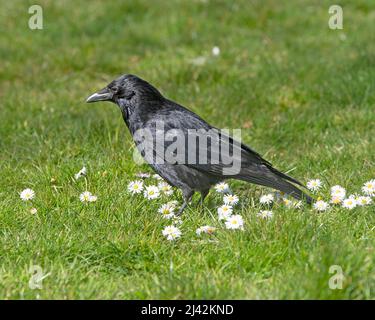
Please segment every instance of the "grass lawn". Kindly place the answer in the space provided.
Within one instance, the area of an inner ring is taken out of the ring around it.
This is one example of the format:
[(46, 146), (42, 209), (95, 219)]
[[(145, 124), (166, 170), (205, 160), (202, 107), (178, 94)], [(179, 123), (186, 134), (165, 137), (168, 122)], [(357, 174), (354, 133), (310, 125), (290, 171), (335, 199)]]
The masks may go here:
[[(301, 210), (288, 209), (280, 203), (274, 206), (272, 219), (265, 221), (256, 216), (260, 209), (259, 197), (270, 190), (237, 181), (230, 181), (231, 188), (241, 199), (234, 212), (243, 215), (246, 230), (227, 230), (217, 219), (217, 208), (223, 201), (213, 190), (201, 207), (197, 196), (182, 216), (182, 237), (174, 242), (167, 241), (160, 232), (168, 223), (157, 211), (165, 199), (150, 200), (128, 194), (127, 186), (137, 172), (152, 172), (146, 165), (139, 166), (133, 160), (133, 143), (117, 107), (108, 103), (85, 104), (86, 97), (123, 73), (136, 74), (154, 84), (166, 96), (188, 107), (219, 128), (242, 128), (242, 140), (256, 150), (277, 167), (306, 183), (310, 178), (320, 178), (325, 184), (319, 195), (329, 202), (329, 188), (339, 183), (350, 193), (359, 193), (364, 182), (375, 178), (375, 32), (375, 3), (371, 1), (340, 1), (344, 11), (344, 30), (328, 29), (330, 1), (215, 1), (211, 0), (169, 1), (54, 1), (40, 0), (44, 17), (44, 30), (28, 29), (28, 9), (35, 1), (1, 1), (0, 44), (0, 298), (9, 299), (373, 299), (375, 286), (374, 253), (375, 204), (350, 210), (336, 206), (321, 214), (307, 207)], [(331, 265), (339, 265), (345, 274), (342, 290), (331, 290), (328, 285)], [(39, 265), (48, 276), (42, 282), (43, 288), (33, 290), (29, 288), (30, 268)], [(218, 231), (212, 236), (196, 236), (195, 229), (206, 224), (216, 226)], [(80, 202), (79, 195), (86, 189), (98, 196), (97, 202), (86, 205)], [(20, 201), (19, 192), (26, 188), (32, 188), (37, 194), (32, 203)], [(72, 177), (83, 167), (87, 166), (87, 177), (76, 181)], [(218, 56), (211, 55), (213, 46), (221, 48)], [(171, 198), (182, 202), (177, 190)], [(39, 211), (35, 214), (29, 213), (32, 206)]]

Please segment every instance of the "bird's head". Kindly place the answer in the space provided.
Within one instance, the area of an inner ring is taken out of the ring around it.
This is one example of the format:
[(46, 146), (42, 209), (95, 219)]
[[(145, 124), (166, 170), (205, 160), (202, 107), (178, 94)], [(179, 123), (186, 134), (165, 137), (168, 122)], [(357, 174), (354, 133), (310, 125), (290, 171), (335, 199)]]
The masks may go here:
[(89, 96), (86, 101), (88, 103), (103, 101), (109, 101), (117, 104), (121, 108), (135, 108), (142, 104), (146, 104), (150, 102), (162, 101), (163, 97), (157, 89), (147, 82), (134, 75), (127, 74), (121, 76), (110, 83), (104, 88)]

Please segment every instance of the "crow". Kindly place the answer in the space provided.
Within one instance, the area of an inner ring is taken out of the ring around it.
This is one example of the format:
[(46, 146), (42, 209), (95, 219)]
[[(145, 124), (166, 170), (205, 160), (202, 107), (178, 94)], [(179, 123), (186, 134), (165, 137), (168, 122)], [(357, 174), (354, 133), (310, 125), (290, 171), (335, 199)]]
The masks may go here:
[(227, 133), (213, 127), (196, 114), (184, 107), (166, 98), (153, 86), (144, 80), (134, 75), (125, 74), (111, 82), (103, 89), (89, 96), (85, 102), (109, 101), (117, 105), (139, 151), (148, 164), (164, 179), (171, 185), (178, 188), (182, 191), (184, 202), (177, 214), (181, 214), (190, 201), (195, 192), (200, 192), (202, 202), (207, 195), (211, 187), (226, 179), (236, 179), (276, 189), (297, 199), (302, 199), (311, 204), (313, 199), (298, 188), (294, 184), (304, 187), (299, 181), (277, 170), (256, 152)]

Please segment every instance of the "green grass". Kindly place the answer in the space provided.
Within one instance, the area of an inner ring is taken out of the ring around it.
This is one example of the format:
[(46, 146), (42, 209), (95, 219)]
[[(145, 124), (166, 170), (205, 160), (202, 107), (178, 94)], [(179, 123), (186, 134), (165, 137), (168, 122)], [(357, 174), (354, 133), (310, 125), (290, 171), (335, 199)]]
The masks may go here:
[[(325, 198), (331, 185), (342, 184), (352, 193), (358, 192), (363, 182), (374, 178), (375, 94), (375, 38), (373, 33), (375, 4), (370, 1), (339, 1), (344, 9), (344, 30), (329, 30), (328, 23), (330, 1), (174, 1), (38, 1), (44, 9), (44, 30), (28, 30), (28, 8), (34, 1), (2, 1), (0, 16), (0, 120), (0, 298), (9, 299), (96, 299), (293, 299), (373, 299), (375, 286), (374, 253), (374, 206), (347, 211), (338, 207), (320, 215), (308, 209), (296, 211), (277, 206), (272, 221), (260, 221), (256, 216), (259, 195), (266, 189), (235, 181), (231, 186), (240, 197), (242, 203), (237, 210), (246, 220), (245, 232), (225, 230), (216, 220), (216, 211), (221, 199), (212, 192), (202, 208), (195, 201), (183, 214), (182, 238), (174, 243), (167, 242), (160, 233), (166, 223), (156, 211), (162, 200), (150, 202), (127, 194), (126, 187), (136, 172), (150, 170), (135, 164), (132, 157), (133, 144), (117, 108), (109, 103), (88, 105), (83, 102), (87, 96), (122, 73), (134, 73), (151, 82), (168, 97), (192, 109), (215, 126), (225, 128), (242, 128), (242, 140), (262, 154), (278, 168), (305, 182), (314, 176), (325, 181)], [(345, 273), (343, 290), (331, 290), (328, 286), (330, 265), (340, 265)], [(30, 265), (40, 265), (49, 276), (43, 281), (43, 290), (30, 290)], [(204, 224), (219, 226), (219, 230), (214, 237), (197, 237), (194, 229)], [(86, 206), (81, 204), (77, 196), (86, 189), (98, 195), (98, 202)], [(29, 186), (38, 194), (32, 204), (21, 202), (19, 192)], [(88, 168), (88, 177), (75, 182), (72, 177), (85, 164)], [(191, 60), (200, 56), (209, 57), (203, 66), (192, 65)], [(216, 44), (222, 51), (218, 57), (212, 57), (211, 50)], [(38, 207), (37, 215), (30, 215), (29, 208)], [(182, 200), (177, 192), (174, 199)]]

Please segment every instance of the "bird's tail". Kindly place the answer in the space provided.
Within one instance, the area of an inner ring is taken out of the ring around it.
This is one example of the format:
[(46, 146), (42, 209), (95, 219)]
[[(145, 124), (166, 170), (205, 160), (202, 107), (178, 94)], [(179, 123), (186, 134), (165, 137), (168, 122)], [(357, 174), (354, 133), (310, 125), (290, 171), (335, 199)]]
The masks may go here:
[(308, 204), (312, 204), (313, 200), (312, 198), (294, 185), (286, 180), (292, 181), (299, 184), (299, 185), (303, 186), (300, 182), (280, 172), (273, 168), (271, 171), (268, 167), (263, 173), (255, 174), (252, 172), (242, 172), (239, 178), (246, 181), (257, 184), (276, 189), (299, 200), (305, 200)]

